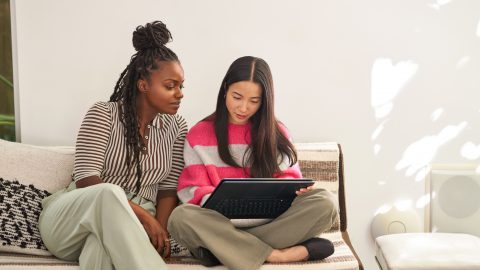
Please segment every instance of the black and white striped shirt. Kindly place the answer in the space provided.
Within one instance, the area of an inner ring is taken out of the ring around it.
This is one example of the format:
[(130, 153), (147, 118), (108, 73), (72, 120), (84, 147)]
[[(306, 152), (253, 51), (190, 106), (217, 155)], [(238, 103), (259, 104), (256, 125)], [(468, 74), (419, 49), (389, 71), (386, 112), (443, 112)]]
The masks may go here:
[[(89, 110), (84, 118), (78, 134), (76, 145), (73, 180), (77, 181), (90, 176), (98, 176), (106, 183), (116, 184), (128, 191), (135, 191), (135, 185), (137, 180), (135, 164), (128, 170), (125, 160), (126, 150), (124, 127), (119, 118), (121, 112), (119, 103), (113, 102), (97, 102)], [(186, 121), (179, 115), (158, 114), (145, 131), (145, 143), (140, 155), (140, 164), (142, 172), (141, 185), (138, 195), (156, 203), (157, 190), (176, 190), (178, 178), (184, 166), (183, 155), (183, 149), (187, 127)]]

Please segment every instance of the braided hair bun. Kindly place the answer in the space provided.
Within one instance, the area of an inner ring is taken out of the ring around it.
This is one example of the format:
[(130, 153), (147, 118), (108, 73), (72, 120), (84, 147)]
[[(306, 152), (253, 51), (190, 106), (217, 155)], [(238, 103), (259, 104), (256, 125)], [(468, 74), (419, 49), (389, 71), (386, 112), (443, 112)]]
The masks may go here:
[(151, 23), (148, 23), (144, 26), (138, 26), (133, 33), (133, 45), (136, 51), (142, 51), (150, 49), (160, 48), (165, 46), (172, 38), (171, 34), (164, 23), (160, 21), (155, 21)]

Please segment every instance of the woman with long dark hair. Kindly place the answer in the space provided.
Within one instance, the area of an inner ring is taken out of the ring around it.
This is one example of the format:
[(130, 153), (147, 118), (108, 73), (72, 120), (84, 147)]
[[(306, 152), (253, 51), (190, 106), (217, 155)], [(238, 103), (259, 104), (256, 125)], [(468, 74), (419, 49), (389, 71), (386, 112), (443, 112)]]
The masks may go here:
[(234, 61), (228, 70), (221, 84), (215, 112), (192, 127), (187, 135), (184, 151), (185, 167), (179, 179), (178, 195), (183, 204), (173, 211), (169, 221), (169, 231), (178, 241), (184, 245), (207, 267), (222, 263), (230, 269), (256, 269), (266, 261), (273, 263), (323, 259), (335, 251), (331, 241), (315, 237), (330, 228), (337, 215), (331, 194), (323, 189), (306, 188), (297, 191), (297, 197), (287, 211), (276, 219), (244, 227), (213, 210), (200, 208), (223, 178), (302, 178), (297, 161), (297, 155), (286, 128), (274, 116), (274, 97), (272, 76), (268, 64), (260, 58), (245, 56)]
[(43, 200), (43, 210), (40, 217), (39, 226), (42, 238), (49, 251), (63, 260), (79, 261), (80, 269), (116, 269), (135, 270), (167, 269), (161, 256), (169, 257), (170, 249), (167, 220), (178, 201), (176, 194), (178, 177), (183, 167), (183, 148), (187, 127), (183, 118), (176, 114), (183, 96), (184, 73), (176, 54), (164, 45), (171, 40), (171, 33), (162, 22), (156, 21), (136, 28), (133, 34), (133, 42), (136, 52), (116, 83), (110, 102), (98, 102), (91, 107), (84, 118), (77, 137), (72, 184)]

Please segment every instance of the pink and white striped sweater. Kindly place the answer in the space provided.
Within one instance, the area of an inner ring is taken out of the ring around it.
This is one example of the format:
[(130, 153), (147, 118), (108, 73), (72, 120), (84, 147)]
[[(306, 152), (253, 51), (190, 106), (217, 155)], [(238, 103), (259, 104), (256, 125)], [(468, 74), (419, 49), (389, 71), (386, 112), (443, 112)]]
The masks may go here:
[[(202, 205), (220, 182), (223, 178), (250, 178), (249, 168), (238, 168), (225, 164), (221, 159), (218, 153), (218, 145), (214, 129), (214, 123), (211, 121), (201, 121), (191, 128), (186, 137), (186, 141), (184, 147), (184, 154), (185, 166), (178, 180), (178, 196), (183, 203), (189, 203), (198, 205)], [(238, 164), (243, 164), (243, 158), (251, 141), (250, 131), (251, 129), (251, 124), (240, 125), (228, 124), (230, 150), (233, 158)], [(282, 160), (280, 164), (281, 173), (273, 176), (276, 178), (303, 178), (298, 163), (289, 168), (289, 160)], [(287, 137), (290, 138), (286, 129), (280, 124), (282, 130)]]

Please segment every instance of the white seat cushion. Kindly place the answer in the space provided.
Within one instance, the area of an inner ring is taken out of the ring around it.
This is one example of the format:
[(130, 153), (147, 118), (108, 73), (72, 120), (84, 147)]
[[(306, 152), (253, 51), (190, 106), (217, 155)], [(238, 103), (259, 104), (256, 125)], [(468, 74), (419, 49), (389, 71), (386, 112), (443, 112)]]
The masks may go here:
[(466, 234), (438, 233), (405, 233), (403, 234), (394, 234), (381, 236), (376, 239), (376, 257), (383, 270), (459, 270), (480, 269), (480, 238)]

